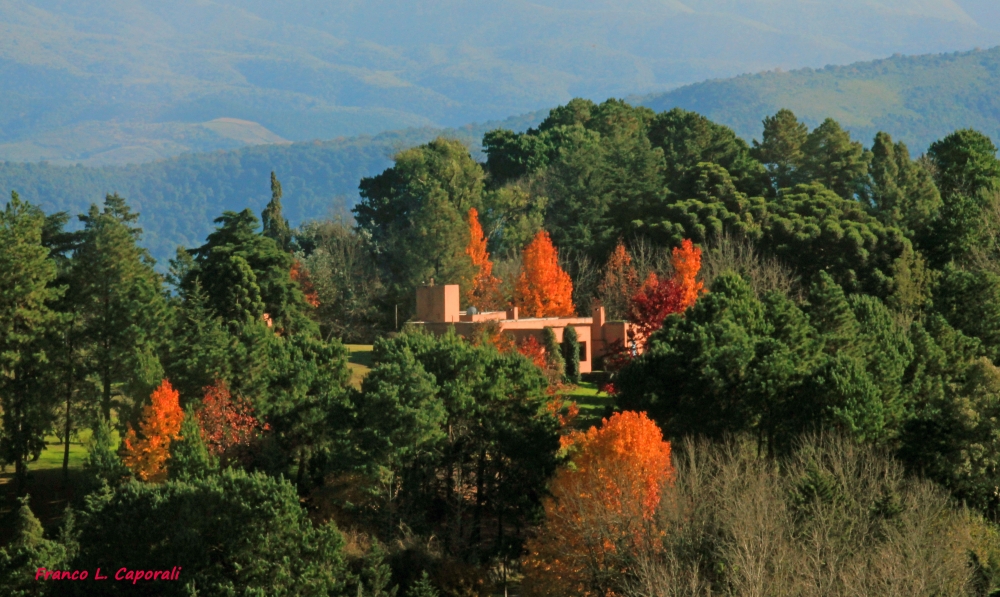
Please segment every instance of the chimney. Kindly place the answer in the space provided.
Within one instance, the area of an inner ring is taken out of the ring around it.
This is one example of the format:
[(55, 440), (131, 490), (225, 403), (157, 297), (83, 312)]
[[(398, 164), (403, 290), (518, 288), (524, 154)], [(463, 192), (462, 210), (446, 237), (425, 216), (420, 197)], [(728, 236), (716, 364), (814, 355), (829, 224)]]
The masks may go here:
[(506, 310), (506, 319), (516, 321), (518, 320), (518, 307), (511, 307)]

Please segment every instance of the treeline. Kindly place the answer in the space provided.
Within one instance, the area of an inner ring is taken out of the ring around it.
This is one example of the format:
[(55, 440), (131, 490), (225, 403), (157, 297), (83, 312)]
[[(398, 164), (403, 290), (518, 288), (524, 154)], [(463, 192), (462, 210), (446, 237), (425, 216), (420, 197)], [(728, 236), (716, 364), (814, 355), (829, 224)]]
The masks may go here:
[[(270, 201), (261, 213), (225, 211), (200, 247), (176, 252), (167, 277), (154, 271), (130, 205), (114, 194), (79, 218), (83, 228), (70, 232), (66, 213), (49, 214), (14, 195), (0, 215), (0, 405), (4, 411), (0, 453), (24, 490), (28, 465), (54, 430), (67, 444), (75, 429), (93, 429), (80, 497), (56, 527), (43, 531), (26, 498), (19, 505), (14, 539), (0, 554), (2, 585), (29, 594), (92, 594), (93, 585), (34, 581), (35, 570), (93, 569), (111, 560), (142, 571), (184, 566), (183, 583), (147, 585), (158, 594), (210, 593), (324, 595), (485, 595), (518, 584), (523, 594), (745, 594), (759, 589), (796, 594), (987, 595), (1000, 584), (1000, 539), (994, 521), (1000, 509), (1000, 398), (997, 239), (1000, 166), (991, 140), (969, 129), (947, 136), (918, 159), (884, 133), (867, 150), (830, 119), (811, 131), (786, 110), (766, 119), (763, 138), (751, 146), (698, 114), (574, 100), (525, 133), (495, 130), (484, 136), (485, 163), (476, 162), (462, 144), (441, 138), (397, 154), (393, 167), (360, 182), (362, 201), (348, 217), (290, 227), (282, 209), (283, 187), (272, 172)], [(563, 395), (576, 382), (574, 338), (516, 343), (486, 324), (473, 338), (429, 335), (404, 325), (413, 313), (415, 287), (430, 281), (460, 284), (464, 308), (520, 307), (526, 316), (586, 314), (597, 303), (637, 324), (637, 333), (602, 363), (609, 408), (603, 425), (581, 432)], [(343, 341), (374, 340), (373, 369), (352, 387)], [(134, 589), (116, 583), (100, 587), (113, 595)]]

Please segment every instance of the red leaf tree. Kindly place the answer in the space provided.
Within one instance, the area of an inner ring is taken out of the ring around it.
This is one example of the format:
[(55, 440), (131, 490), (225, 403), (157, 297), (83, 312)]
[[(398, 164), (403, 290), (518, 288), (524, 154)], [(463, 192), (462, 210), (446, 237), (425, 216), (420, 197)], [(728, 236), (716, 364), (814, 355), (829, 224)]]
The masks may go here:
[(471, 288), (466, 293), (466, 304), (475, 306), (482, 311), (501, 309), (503, 300), (500, 294), (500, 280), (492, 274), (493, 266), (487, 250), (487, 242), (478, 218), (478, 212), (475, 208), (471, 208), (468, 213), (468, 221), (470, 236), (469, 244), (466, 248), (466, 253), (471, 259), (475, 272)]
[(524, 587), (526, 595), (611, 595), (621, 588), (620, 583), (627, 573), (629, 558), (640, 551), (656, 551), (659, 535), (656, 514), (664, 488), (673, 478), (670, 444), (663, 440), (661, 429), (643, 413), (621, 412), (604, 421), (600, 429), (592, 428), (571, 438), (572, 466), (560, 469), (552, 482), (551, 496), (544, 501), (545, 520), (537, 536), (527, 543), (528, 554), (523, 567), (525, 578)]
[(216, 381), (213, 385), (206, 387), (201, 407), (196, 413), (208, 449), (214, 456), (222, 456), (235, 447), (248, 446), (253, 438), (264, 428), (254, 415), (252, 406), (244, 400), (232, 397), (224, 381)]
[(171, 442), (179, 437), (184, 415), (179, 403), (179, 394), (172, 387), (168, 380), (163, 380), (159, 387), (152, 393), (151, 403), (144, 408), (138, 434), (130, 425), (124, 441), (124, 450), (123, 461), (139, 479), (150, 482), (159, 482), (166, 479), (167, 471), (166, 467)]
[(558, 264), (558, 254), (547, 232), (541, 230), (523, 251), (522, 258), (522, 269), (515, 290), (514, 304), (520, 309), (520, 315), (527, 317), (566, 317), (574, 315), (575, 311), (572, 299), (573, 285), (569, 275)]
[(651, 273), (638, 292), (632, 298), (628, 313), (628, 320), (637, 326), (637, 334), (640, 342), (645, 342), (651, 334), (660, 328), (668, 315), (682, 312), (695, 303), (698, 297), (704, 290), (703, 283), (696, 279), (701, 267), (701, 249), (693, 246), (691, 240), (685, 239), (680, 248), (674, 248), (672, 255), (673, 277), (669, 279), (661, 279), (655, 273)]
[(304, 295), (305, 300), (313, 307), (318, 307), (320, 303), (318, 294), (309, 276), (308, 272), (300, 261), (296, 259), (293, 263), (290, 273), (290, 278), (298, 284)]

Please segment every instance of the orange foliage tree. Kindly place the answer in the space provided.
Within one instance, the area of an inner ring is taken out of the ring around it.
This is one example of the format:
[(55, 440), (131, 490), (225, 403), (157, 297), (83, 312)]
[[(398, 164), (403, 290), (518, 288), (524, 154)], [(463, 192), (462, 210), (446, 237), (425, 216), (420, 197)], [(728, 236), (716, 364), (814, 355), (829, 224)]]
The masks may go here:
[(179, 403), (179, 393), (171, 387), (169, 380), (163, 380), (159, 387), (152, 394), (151, 403), (144, 408), (138, 436), (130, 425), (124, 441), (124, 450), (123, 461), (139, 479), (150, 482), (159, 482), (166, 479), (166, 463), (169, 458), (169, 450), (171, 442), (179, 437), (184, 415)]
[(224, 381), (216, 381), (214, 384), (205, 388), (205, 394), (201, 407), (196, 413), (208, 450), (215, 456), (221, 456), (234, 447), (247, 446), (263, 427), (254, 415), (252, 406), (241, 399), (232, 397)]
[(572, 300), (573, 285), (569, 275), (558, 265), (558, 254), (547, 232), (541, 230), (523, 251), (522, 260), (522, 269), (515, 290), (514, 304), (519, 307), (521, 316), (532, 317), (572, 316), (575, 312)]
[(290, 272), (290, 278), (298, 284), (304, 295), (305, 300), (313, 307), (318, 307), (320, 303), (318, 295), (307, 271), (299, 260), (295, 259)]
[(603, 276), (597, 287), (597, 297), (601, 305), (605, 307), (608, 319), (613, 320), (623, 319), (626, 315), (630, 299), (636, 294), (640, 287), (637, 273), (632, 264), (632, 259), (623, 242), (620, 240), (606, 263)]
[(695, 303), (699, 295), (704, 292), (703, 282), (696, 280), (701, 266), (701, 249), (693, 246), (691, 240), (685, 239), (680, 248), (674, 248), (672, 255), (673, 276), (670, 280), (660, 279), (655, 273), (651, 273), (639, 291), (632, 298), (627, 318), (638, 327), (638, 333), (643, 343), (654, 332), (660, 328), (668, 315), (682, 312)]
[(475, 273), (472, 284), (466, 295), (466, 304), (475, 306), (481, 311), (495, 310), (502, 307), (502, 298), (500, 294), (500, 280), (492, 274), (493, 264), (490, 259), (487, 250), (487, 242), (478, 218), (478, 212), (475, 208), (471, 208), (468, 213), (468, 221), (470, 236), (469, 244), (466, 248), (466, 253), (470, 258), (474, 267)]
[(551, 496), (544, 501), (545, 520), (537, 536), (529, 540), (523, 570), (525, 575), (524, 592), (529, 595), (613, 595), (619, 590), (621, 581), (628, 572), (628, 560), (641, 550), (656, 550), (661, 531), (657, 527), (655, 516), (664, 488), (673, 478), (670, 444), (663, 440), (661, 429), (643, 413), (623, 412), (604, 420), (601, 428), (570, 436), (567, 441), (573, 454), (572, 465), (558, 471), (552, 484)]

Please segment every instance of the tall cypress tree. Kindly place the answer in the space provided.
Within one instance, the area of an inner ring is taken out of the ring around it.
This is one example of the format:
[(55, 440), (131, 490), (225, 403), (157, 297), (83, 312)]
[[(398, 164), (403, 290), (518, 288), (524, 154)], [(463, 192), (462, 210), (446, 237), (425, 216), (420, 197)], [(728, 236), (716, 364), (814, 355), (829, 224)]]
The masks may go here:
[(571, 383), (579, 383), (580, 379), (580, 346), (575, 328), (571, 326), (564, 327), (562, 348), (564, 354), (566, 379)]
[(57, 269), (42, 241), (45, 218), (40, 209), (20, 199), (15, 192), (0, 214), (0, 297), (0, 404), (3, 414), (3, 433), (0, 437), (0, 457), (7, 462), (14, 463), (19, 489), (26, 476), (26, 459), (40, 453), (44, 446), (44, 434), (51, 425), (53, 406), (47, 380), (48, 356), (46, 352), (46, 335), (58, 321), (58, 315), (50, 306), (62, 295), (63, 289), (51, 286), (57, 275)]
[(270, 201), (262, 213), (263, 235), (273, 239), (283, 251), (289, 251), (291, 243), (291, 230), (287, 221), (283, 216), (281, 200), (282, 196), (282, 188), (273, 170), (271, 176), (271, 186), (272, 196)]

